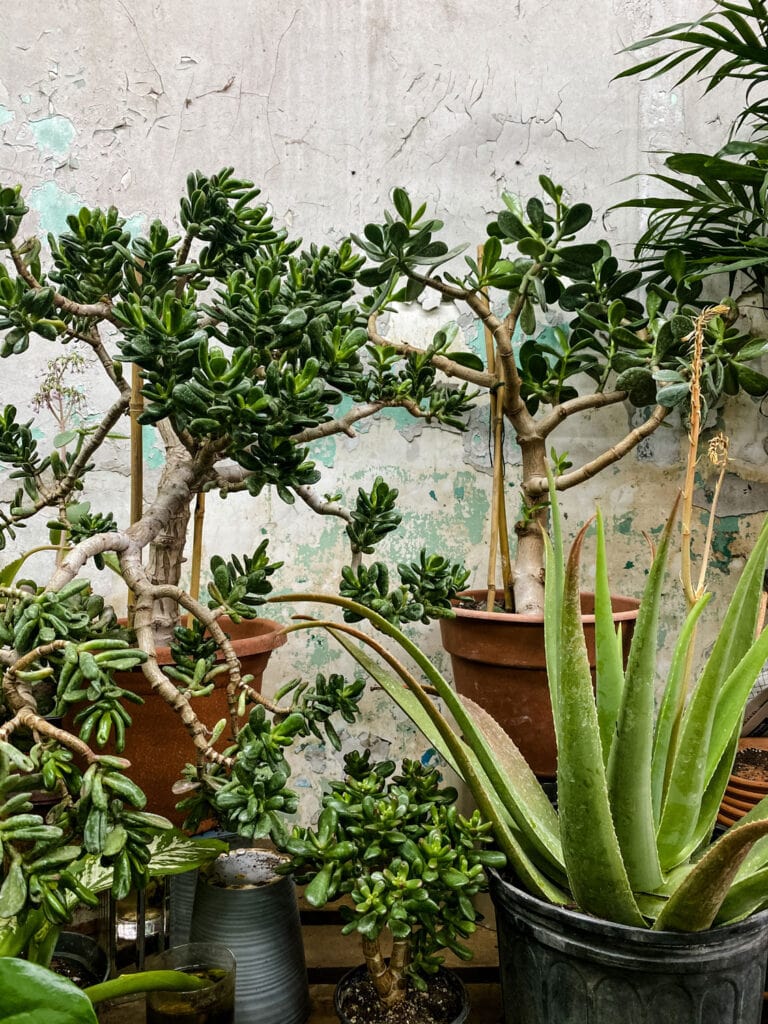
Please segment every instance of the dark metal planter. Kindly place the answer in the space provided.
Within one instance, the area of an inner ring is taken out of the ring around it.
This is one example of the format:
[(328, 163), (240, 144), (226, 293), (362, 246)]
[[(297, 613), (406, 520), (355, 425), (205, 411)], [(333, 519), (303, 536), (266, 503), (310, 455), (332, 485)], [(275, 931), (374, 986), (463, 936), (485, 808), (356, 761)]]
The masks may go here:
[[(367, 973), (366, 965), (361, 965), (346, 973), (337, 984), (334, 994), (334, 1009), (341, 1024), (365, 1024), (358, 1011), (352, 1016), (348, 1016), (346, 1011), (348, 1007), (348, 996), (351, 990)], [(468, 995), (464, 985), (461, 980), (455, 972), (441, 968), (439, 972), (454, 992), (458, 1009), (453, 1019), (445, 1024), (465, 1024), (469, 1017), (470, 1005)]]
[(760, 1024), (763, 988), (768, 948), (768, 910), (737, 924), (698, 933), (657, 932), (606, 922), (537, 900), (490, 870), (490, 890), (496, 911), (505, 1024), (674, 1024)]
[(236, 1022), (244, 1024), (302, 1024), (309, 1017), (310, 1003), (298, 907), (293, 878), (275, 875), (275, 868), (285, 859), (266, 850), (240, 849), (221, 855), (207, 868), (199, 871), (191, 919), (190, 942), (220, 941), (232, 950), (237, 962), (236, 991)]

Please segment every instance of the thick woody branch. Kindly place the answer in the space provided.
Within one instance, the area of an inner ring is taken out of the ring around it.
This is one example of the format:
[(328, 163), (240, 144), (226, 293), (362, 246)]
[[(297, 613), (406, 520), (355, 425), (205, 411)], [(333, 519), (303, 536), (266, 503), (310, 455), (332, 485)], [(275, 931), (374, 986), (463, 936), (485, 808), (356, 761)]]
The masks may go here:
[(72, 548), (56, 571), (46, 587), (47, 591), (57, 591), (77, 576), (87, 561), (96, 555), (112, 551), (118, 554), (134, 550), (139, 558), (139, 550), (127, 532), (119, 531), (105, 533), (100, 533), (87, 538)]
[[(639, 427), (631, 431), (618, 443), (605, 451), (599, 456), (577, 469), (559, 476), (555, 482), (558, 490), (566, 490), (591, 478), (607, 467), (617, 462), (659, 427), (670, 411), (666, 408), (657, 404), (648, 420)], [(534, 477), (526, 483), (526, 494), (533, 498), (544, 495), (548, 489), (547, 477)]]

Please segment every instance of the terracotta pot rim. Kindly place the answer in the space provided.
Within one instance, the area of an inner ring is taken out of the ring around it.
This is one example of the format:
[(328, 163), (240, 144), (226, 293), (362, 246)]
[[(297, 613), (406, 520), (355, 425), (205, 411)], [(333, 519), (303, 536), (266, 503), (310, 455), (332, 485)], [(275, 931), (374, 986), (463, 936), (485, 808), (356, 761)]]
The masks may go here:
[[(234, 624), (228, 616), (221, 616), (217, 621), (224, 631), (228, 632), (233, 625), (237, 630), (248, 624), (259, 624), (260, 628), (250, 636), (232, 637), (231, 642), (239, 659), (244, 655), (258, 654), (274, 650), (287, 642), (287, 636), (284, 632), (285, 627), (283, 623), (268, 618), (244, 619), (238, 624)], [(162, 666), (172, 664), (173, 660), (169, 646), (159, 645), (156, 649), (157, 663)], [(224, 661), (222, 650), (217, 651), (217, 661)], [(125, 625), (125, 620), (120, 621)]]
[(762, 783), (748, 779), (742, 776), (731, 775), (726, 790), (734, 796), (741, 794), (753, 794), (761, 798), (768, 794), (768, 783)]
[[(527, 615), (514, 612), (491, 612), (460, 607), (459, 598), (466, 596), (476, 599), (486, 593), (486, 589), (473, 589), (461, 592), (452, 602), (457, 619), (493, 622), (500, 624), (506, 622), (518, 624), (528, 624), (539, 625), (543, 623), (544, 619), (543, 615)], [(628, 605), (625, 610), (613, 612), (613, 619), (615, 623), (636, 620), (641, 600), (620, 595), (611, 595), (613, 600), (617, 600)], [(583, 622), (589, 624), (594, 623), (595, 619), (594, 613), (582, 615)], [(585, 591), (581, 592), (582, 598), (594, 598), (593, 592)], [(451, 621), (448, 619), (442, 619), (440, 624)]]

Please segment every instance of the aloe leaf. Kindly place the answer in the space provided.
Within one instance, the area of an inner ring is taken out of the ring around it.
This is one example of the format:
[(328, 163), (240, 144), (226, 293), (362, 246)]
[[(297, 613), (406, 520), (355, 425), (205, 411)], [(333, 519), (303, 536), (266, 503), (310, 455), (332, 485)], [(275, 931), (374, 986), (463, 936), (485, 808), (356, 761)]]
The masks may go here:
[(716, 926), (735, 923), (759, 911), (768, 907), (768, 866), (740, 880), (735, 881), (724, 900), (714, 920)]
[[(490, 715), (467, 698), (461, 697), (461, 701), (482, 736), (488, 751), (487, 761), (494, 765), (494, 780), (489, 780), (482, 763), (468, 747), (464, 749), (465, 756), (471, 760), (474, 770), (481, 778), (486, 792), (500, 795), (499, 807), (503, 808), (504, 816), (514, 822), (529, 846), (558, 873), (564, 876), (564, 865), (559, 841), (557, 815), (533, 772), (512, 741)], [(333, 627), (325, 627), (359, 664), (389, 695), (458, 774), (467, 781), (465, 772), (436, 724), (438, 709), (434, 707), (434, 714), (419, 701), (416, 696), (363, 649), (340, 630)]]
[[(686, 712), (679, 753), (675, 761), (658, 834), (659, 853), (663, 864), (671, 866), (685, 856), (691, 847), (692, 836), (700, 817), (704, 790), (717, 773), (718, 763), (722, 764), (728, 744), (738, 729), (745, 702), (763, 665), (768, 658), (768, 630), (764, 630), (731, 673), (722, 688), (730, 691), (728, 705), (721, 713), (717, 704), (718, 718), (713, 722), (714, 706), (709, 708), (704, 704), (693, 705), (693, 699)], [(715, 752), (719, 752), (720, 761), (715, 763), (715, 770), (710, 774), (709, 759)], [(720, 799), (727, 783), (727, 776), (720, 772)]]
[(602, 516), (598, 509), (597, 518), (597, 539), (595, 595), (596, 697), (598, 720), (604, 763), (607, 765), (618, 718), (624, 686), (624, 674), (621, 645), (613, 619), (613, 611), (608, 577), (604, 526)]
[(562, 527), (554, 477), (548, 464), (547, 471), (550, 504), (549, 506), (551, 539), (544, 531), (545, 561), (545, 579), (550, 580), (551, 585), (545, 589), (545, 648), (548, 683), (553, 714), (556, 720), (559, 706), (560, 653), (559, 646), (559, 626), (561, 615), (564, 569), (564, 552), (562, 534)]
[(643, 927), (645, 923), (632, 893), (612, 820), (589, 663), (582, 624), (579, 587), (579, 561), (586, 527), (577, 536), (570, 553), (565, 575), (561, 630), (561, 698), (557, 728), (558, 755), (559, 759), (558, 797), (563, 853), (572, 890), (579, 907), (586, 912), (608, 920)]
[(460, 700), (485, 739), (499, 773), (507, 780), (505, 789), (509, 795), (510, 812), (521, 830), (549, 861), (562, 872), (564, 867), (557, 814), (535, 775), (515, 744), (500, 724), (483, 708), (468, 698), (460, 695)]
[(751, 821), (738, 829), (731, 829), (709, 848), (671, 897), (652, 927), (657, 930), (698, 931), (711, 927), (726, 897), (738, 870), (753, 844), (768, 833), (768, 820)]
[[(433, 726), (427, 736), (441, 755), (447, 752), (458, 773), (465, 781), (482, 813), (493, 825), (497, 841), (523, 885), (532, 893), (559, 905), (569, 901), (569, 896), (541, 872), (520, 840), (520, 830), (509, 825), (510, 810), (499, 797), (495, 779), (490, 781), (485, 770), (485, 766), (475, 755), (475, 748), (464, 743), (420, 685), (396, 660), (389, 662), (413, 694)], [(370, 638), (356, 630), (336, 625), (309, 622), (301, 625), (305, 628), (321, 625), (339, 641), (365, 670), (391, 694), (410, 718), (410, 705), (395, 688), (404, 689), (364, 650), (342, 634), (351, 633), (385, 657), (389, 655)], [(423, 716), (412, 719), (418, 728)]]
[(668, 519), (655, 555), (638, 612), (625, 675), (625, 680), (615, 739), (611, 746), (607, 772), (611, 807), (618, 840), (632, 888), (637, 891), (653, 891), (661, 884), (662, 876), (656, 845), (656, 824), (653, 807), (651, 781), (655, 703), (654, 694), (658, 640), (659, 609), (671, 536), (677, 516), (679, 498)]
[(722, 623), (715, 643), (684, 713), (679, 743), (671, 768), (657, 839), (662, 866), (666, 869), (679, 862), (689, 845), (699, 817), (702, 796), (739, 724), (749, 692), (768, 654), (768, 631), (763, 631), (755, 642), (754, 634), (768, 543), (768, 523), (767, 519), (738, 582)]
[(732, 766), (738, 737), (734, 735), (732, 748), (724, 755), (714, 774), (708, 783), (702, 797), (696, 826), (689, 842), (683, 851), (683, 857), (687, 859), (691, 856), (696, 856), (696, 852), (709, 844), (716, 822), (721, 802), (725, 791)]
[(684, 686), (689, 652), (694, 636), (699, 617), (711, 598), (712, 594), (705, 594), (696, 603), (690, 611), (683, 625), (675, 647), (663, 696), (656, 721), (652, 762), (652, 796), (655, 821), (659, 821), (665, 790), (665, 785), (674, 756), (676, 739), (679, 734), (679, 726), (685, 704), (686, 695)]

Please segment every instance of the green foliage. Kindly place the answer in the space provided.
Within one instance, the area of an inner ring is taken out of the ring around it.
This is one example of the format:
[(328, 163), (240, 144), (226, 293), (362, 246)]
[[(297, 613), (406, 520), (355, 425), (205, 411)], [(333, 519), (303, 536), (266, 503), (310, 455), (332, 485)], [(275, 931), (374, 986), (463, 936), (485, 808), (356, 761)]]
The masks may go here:
[(370, 554), (381, 540), (400, 525), (402, 518), (394, 509), (399, 490), (391, 487), (378, 475), (369, 493), (359, 488), (355, 507), (351, 511), (351, 521), (346, 530), (353, 552)]
[[(331, 625), (327, 628), (392, 698), (463, 777), (478, 808), (493, 823), (496, 840), (522, 886), (543, 899), (582, 910), (597, 917), (641, 927), (694, 931), (734, 922), (768, 906), (763, 880), (767, 864), (768, 798), (713, 843), (709, 843), (734, 757), (746, 700), (768, 655), (768, 630), (754, 637), (768, 552), (768, 521), (763, 526), (725, 613), (721, 613), (710, 652), (697, 679), (688, 689), (685, 676), (696, 622), (707, 599), (694, 606), (676, 641), (661, 704), (655, 713), (656, 657), (662, 646), (659, 607), (674, 515), (660, 542), (639, 611), (626, 670), (616, 656), (616, 636), (611, 613), (603, 531), (599, 530), (596, 617), (598, 679), (595, 693), (581, 624), (579, 566), (584, 527), (566, 563), (559, 542), (548, 544), (545, 626), (548, 674), (558, 748), (558, 809), (555, 813), (535, 776), (507, 735), (485, 711), (456, 693), (414, 642), (380, 615), (346, 599), (309, 595), (307, 599), (334, 604), (365, 618), (393, 641), (398, 653), (393, 675)], [(413, 660), (441, 703), (426, 694), (418, 677), (398, 662), (403, 653)], [(553, 481), (550, 477), (551, 512), (557, 518)], [(363, 645), (367, 636), (353, 631)], [(562, 536), (557, 521), (552, 534)]]
[[(459, 563), (452, 564), (442, 556), (426, 553), (422, 548), (418, 563), (398, 564), (401, 585), (393, 590), (389, 590), (390, 576), (386, 564), (377, 561), (368, 566), (359, 566), (355, 572), (350, 565), (343, 567), (339, 593), (343, 596), (371, 608), (391, 623), (421, 622), (427, 624), (431, 619), (453, 616), (451, 602), (464, 587), (469, 579), (469, 572)], [(349, 622), (359, 621), (361, 616), (347, 609), (344, 619)]]
[(208, 586), (210, 598), (209, 608), (220, 608), (236, 622), (257, 617), (265, 596), (271, 592), (272, 585), (268, 578), (284, 563), (280, 562), (269, 562), (267, 552), (268, 540), (263, 540), (251, 556), (243, 555), (242, 560), (232, 556), (227, 562), (220, 556), (214, 556), (210, 562), (212, 581)]
[[(576, 237), (592, 220), (592, 209), (585, 203), (567, 204), (563, 188), (543, 175), (538, 179), (545, 198), (531, 197), (524, 206), (512, 194), (503, 194), (505, 206), (488, 226), (482, 269), (472, 257), (465, 257), (467, 271), (463, 277), (444, 275), (465, 297), (495, 289), (502, 292), (521, 339), (514, 349), (521, 395), (530, 414), (585, 395), (584, 376), (593, 382), (586, 389), (600, 393), (610, 387), (626, 392), (628, 401), (641, 409), (657, 403), (686, 413), (690, 398), (690, 346), (685, 339), (699, 308), (701, 262), (687, 257), (702, 236), (689, 227), (684, 247), (671, 256), (675, 279), (665, 282), (668, 272), (653, 281), (643, 302), (637, 294), (643, 272), (622, 269), (607, 241), (577, 243)], [(707, 339), (703, 384), (706, 407), (713, 407), (725, 393), (766, 394), (768, 380), (750, 365), (764, 349), (730, 324), (714, 321)], [(374, 289), (366, 301), (369, 309), (388, 308), (412, 298), (407, 289), (397, 291), (400, 277), (424, 287), (418, 271), (419, 261), (398, 241), (406, 227), (392, 233), (398, 222), (395, 214), (386, 212), (386, 225), (368, 225), (364, 239), (356, 239), (371, 260), (390, 269), (384, 278), (364, 271), (360, 279)], [(457, 333), (441, 331), (426, 352), (408, 357), (429, 368), (434, 355), (444, 355), (464, 365), (482, 369), (482, 362), (450, 348)], [(383, 345), (373, 359), (382, 386), (389, 381), (399, 353)], [(568, 317), (566, 324), (539, 332), (537, 311), (545, 312), (555, 305)], [(429, 238), (440, 229), (439, 221), (429, 221)], [(707, 272), (714, 272), (711, 252)], [(726, 251), (718, 240), (718, 253)]]
[[(764, 292), (768, 265), (766, 250), (765, 180), (768, 167), (768, 104), (761, 92), (768, 79), (765, 38), (768, 27), (765, 5), (757, 0), (738, 3), (716, 0), (713, 9), (697, 21), (672, 25), (634, 43), (627, 49), (630, 53), (658, 46), (661, 52), (626, 69), (618, 77), (646, 74), (654, 78), (676, 71), (678, 84), (693, 78), (704, 78), (706, 94), (722, 84), (737, 79), (745, 83), (745, 100), (733, 123), (727, 143), (713, 153), (674, 152), (665, 161), (666, 171), (652, 176), (663, 188), (663, 194), (632, 200), (619, 205), (649, 210), (648, 224), (637, 245), (637, 252), (654, 281), (679, 283), (682, 277), (669, 262), (685, 257), (687, 279), (694, 282), (716, 273), (728, 273), (732, 288), (738, 273)], [(742, 131), (747, 138), (735, 138)]]
[(467, 819), (455, 808), (456, 789), (441, 786), (438, 772), (413, 761), (404, 761), (399, 775), (393, 775), (396, 766), (391, 761), (372, 765), (368, 750), (363, 756), (354, 752), (345, 758), (346, 780), (331, 783), (316, 829), (295, 828), (285, 847), (291, 855), (290, 870), (306, 885), (305, 896), (312, 906), (321, 906), (341, 895), (350, 894), (354, 907), (342, 906), (345, 935), (356, 931), (366, 939), (376, 940), (386, 929), (395, 940), (409, 943), (408, 973), (416, 987), (426, 988), (425, 977), (435, 972), (442, 961), (441, 950), (447, 948), (465, 960), (470, 954), (463, 941), (474, 932), (477, 916), (471, 897), (485, 888), (484, 866), (503, 863), (503, 857), (486, 848), (491, 841), (490, 827), (476, 811)]
[(336, 713), (349, 724), (355, 721), (365, 684), (359, 679), (350, 683), (336, 673), (327, 678), (319, 673), (313, 686), (294, 679), (277, 694), (278, 701), (292, 693), (291, 703), (280, 713), (270, 717), (260, 703), (252, 708), (234, 743), (224, 753), (234, 759), (229, 771), (219, 764), (213, 765), (200, 777), (193, 765), (188, 765), (184, 772), (192, 790), (177, 806), (186, 813), (185, 827), (194, 831), (202, 821), (213, 816), (222, 826), (236, 834), (254, 839), (272, 838), (279, 842), (285, 838), (284, 816), (295, 813), (298, 806), (298, 795), (286, 787), (291, 771), (284, 752), (298, 737), (326, 737), (337, 750), (341, 743), (330, 718)]

